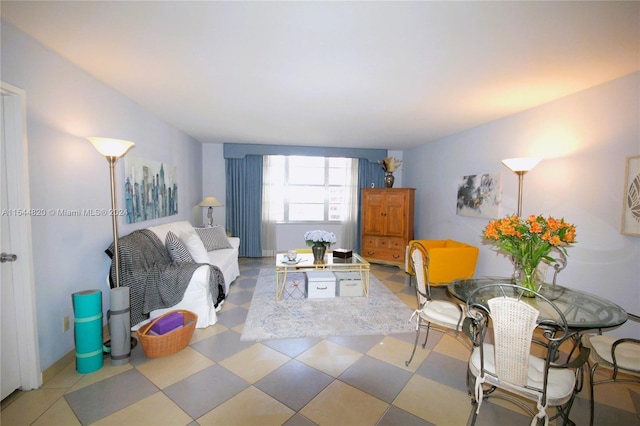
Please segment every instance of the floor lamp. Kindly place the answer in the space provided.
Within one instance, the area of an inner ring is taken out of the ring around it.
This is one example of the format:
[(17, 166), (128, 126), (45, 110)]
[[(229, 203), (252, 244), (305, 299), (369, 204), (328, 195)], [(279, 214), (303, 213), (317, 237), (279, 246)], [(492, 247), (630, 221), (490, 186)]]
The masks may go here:
[(502, 160), (502, 164), (509, 168), (511, 170), (518, 175), (519, 182), (518, 191), (518, 197), (517, 216), (521, 216), (522, 212), (522, 204), (523, 182), (524, 174), (525, 174), (536, 166), (543, 158), (529, 157), (524, 158), (514, 158), (506, 159)]
[(112, 365), (117, 366), (128, 364), (131, 352), (130, 321), (130, 308), (129, 287), (120, 287), (120, 263), (118, 238), (117, 215), (115, 176), (115, 165), (118, 159), (122, 157), (134, 146), (134, 142), (116, 139), (96, 137), (87, 138), (106, 159), (109, 165), (110, 173), (111, 211), (114, 249), (113, 256), (115, 267), (115, 288), (110, 289), (110, 308), (108, 317), (111, 340), (111, 350), (110, 355)]
[(224, 205), (218, 200), (214, 197), (210, 196), (212, 197), (206, 197), (200, 204), (199, 202), (199, 206), (204, 207), (208, 207), (207, 218), (208, 216), (208, 222), (207, 227), (213, 227), (213, 207), (219, 207)]

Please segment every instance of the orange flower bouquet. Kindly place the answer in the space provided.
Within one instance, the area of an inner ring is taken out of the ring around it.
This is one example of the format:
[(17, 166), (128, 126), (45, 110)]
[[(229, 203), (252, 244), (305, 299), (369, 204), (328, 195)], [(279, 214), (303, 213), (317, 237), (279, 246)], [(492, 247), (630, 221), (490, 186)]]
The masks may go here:
[(543, 260), (551, 262), (555, 260), (550, 255), (552, 248), (556, 247), (566, 253), (566, 247), (576, 242), (576, 231), (575, 226), (560, 219), (531, 215), (525, 220), (515, 215), (491, 221), (484, 230), (484, 237), (497, 247), (511, 254), (518, 268), (522, 270), (521, 285), (533, 290), (538, 290), (535, 281), (535, 272), (539, 263)]

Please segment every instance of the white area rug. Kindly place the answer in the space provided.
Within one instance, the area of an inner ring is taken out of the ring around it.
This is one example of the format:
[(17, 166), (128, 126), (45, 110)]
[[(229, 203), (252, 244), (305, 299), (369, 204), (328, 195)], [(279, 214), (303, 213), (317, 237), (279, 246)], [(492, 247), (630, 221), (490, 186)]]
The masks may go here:
[[(361, 335), (383, 335), (396, 333), (413, 332), (414, 328), (408, 321), (413, 311), (408, 307), (372, 275), (370, 277), (370, 297), (340, 297), (324, 299), (291, 299), (275, 300), (275, 269), (261, 269), (241, 338), (244, 341), (292, 338)], [(295, 278), (304, 290), (304, 281), (301, 274), (289, 274), (286, 292), (290, 289), (291, 283)]]

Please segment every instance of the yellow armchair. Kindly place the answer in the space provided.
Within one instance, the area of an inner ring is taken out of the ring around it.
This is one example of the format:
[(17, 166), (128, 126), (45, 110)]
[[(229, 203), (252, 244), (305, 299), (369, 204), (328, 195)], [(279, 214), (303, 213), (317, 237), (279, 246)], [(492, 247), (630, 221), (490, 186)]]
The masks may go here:
[[(422, 244), (427, 250), (429, 257), (428, 275), (431, 286), (445, 285), (456, 279), (473, 277), (479, 252), (479, 248), (464, 243), (447, 239), (449, 240), (410, 240), (409, 246), (415, 242)], [(407, 264), (405, 269), (408, 273), (413, 274)]]

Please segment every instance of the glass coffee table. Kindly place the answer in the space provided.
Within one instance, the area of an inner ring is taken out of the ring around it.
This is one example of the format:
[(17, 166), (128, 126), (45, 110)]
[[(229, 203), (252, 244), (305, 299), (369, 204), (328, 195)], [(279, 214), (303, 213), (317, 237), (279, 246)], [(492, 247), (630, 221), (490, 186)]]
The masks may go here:
[(295, 261), (289, 261), (286, 256), (286, 253), (280, 253), (276, 255), (275, 267), (276, 271), (276, 300), (280, 300), (284, 292), (287, 276), (291, 272), (302, 272), (314, 270), (325, 270), (333, 272), (355, 272), (359, 274), (363, 287), (364, 295), (368, 297), (369, 293), (369, 284), (370, 264), (359, 255), (354, 252), (351, 258), (343, 259), (334, 258), (331, 252), (325, 255), (323, 262), (314, 262), (313, 253), (299, 253)]

